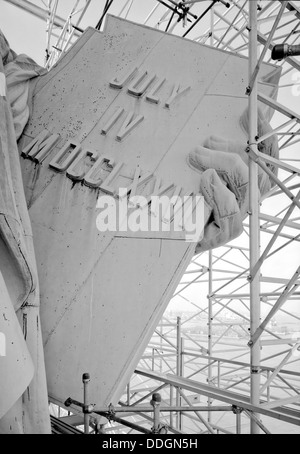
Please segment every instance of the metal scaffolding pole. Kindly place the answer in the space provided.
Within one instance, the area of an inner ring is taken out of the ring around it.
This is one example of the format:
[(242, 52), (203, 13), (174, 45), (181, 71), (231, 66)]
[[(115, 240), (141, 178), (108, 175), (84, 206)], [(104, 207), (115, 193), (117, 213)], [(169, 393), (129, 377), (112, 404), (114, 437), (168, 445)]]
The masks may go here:
[[(256, 332), (260, 325), (260, 275), (251, 276), (251, 271), (259, 260), (260, 256), (260, 241), (259, 206), (258, 165), (250, 158), (249, 163), (250, 199), (249, 209), (250, 219), (250, 277), (249, 275), (250, 288), (251, 336)], [(249, 81), (253, 80), (253, 75), (256, 69), (258, 61), (258, 54), (257, 35), (258, 31), (257, 12), (258, 4), (257, 0), (249, 1), (250, 23), (249, 56)], [(258, 134), (258, 87), (257, 78), (255, 78), (252, 90), (250, 90), (249, 99), (249, 146), (258, 152), (256, 141)], [(260, 402), (260, 367), (261, 353), (259, 344), (256, 344), (251, 347), (251, 404), (258, 406)], [(251, 419), (251, 434), (260, 434), (260, 429), (255, 420)]]
[[(182, 376), (182, 361), (181, 363), (182, 357), (182, 346), (181, 342), (182, 332), (181, 330), (182, 328), (181, 318), (179, 316), (177, 319), (177, 359), (176, 372), (178, 376)], [(177, 412), (177, 430), (181, 430), (182, 421), (181, 412)], [(178, 387), (176, 394), (176, 405), (179, 407), (181, 403), (180, 390)]]
[[(4, 0), (4, 1), (22, 9), (27, 12), (31, 14), (32, 14), (38, 18), (43, 20), (46, 22), (48, 17), (49, 11), (45, 9), (33, 4), (32, 2), (25, 0)], [(65, 26), (66, 20), (60, 17), (56, 14), (55, 14), (53, 22), (53, 25), (61, 29)], [(74, 34), (76, 37), (80, 37), (82, 33), (75, 29)]]
[[(208, 354), (210, 358), (213, 354), (213, 300), (212, 296), (213, 292), (213, 254), (211, 250), (209, 253), (209, 289), (208, 302), (209, 306), (208, 311)], [(209, 363), (208, 370), (208, 385), (212, 384), (213, 372), (213, 367), (210, 359), (208, 359)], [(209, 423), (211, 423), (212, 414), (209, 411), (208, 418)], [(211, 407), (212, 405), (212, 401), (210, 398), (208, 401), (208, 406)]]

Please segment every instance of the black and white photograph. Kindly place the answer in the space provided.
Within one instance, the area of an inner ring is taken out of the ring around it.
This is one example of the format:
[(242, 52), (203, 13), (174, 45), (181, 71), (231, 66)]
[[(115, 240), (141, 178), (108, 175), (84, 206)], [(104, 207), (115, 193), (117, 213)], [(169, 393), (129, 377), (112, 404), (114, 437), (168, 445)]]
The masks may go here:
[(0, 0), (0, 435), (99, 435), (101, 450), (201, 449), (201, 435), (300, 435), (300, 150), (300, 1), (264, 0)]

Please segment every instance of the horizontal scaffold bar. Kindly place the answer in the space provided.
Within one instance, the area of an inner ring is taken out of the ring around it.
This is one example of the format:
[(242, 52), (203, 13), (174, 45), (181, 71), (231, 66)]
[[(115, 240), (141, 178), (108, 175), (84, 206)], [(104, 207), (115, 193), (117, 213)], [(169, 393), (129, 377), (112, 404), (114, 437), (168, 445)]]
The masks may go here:
[(249, 397), (223, 390), (188, 379), (168, 374), (162, 374), (140, 369), (136, 369), (136, 374), (162, 382), (166, 383), (173, 386), (193, 392), (195, 394), (203, 395), (212, 399), (232, 405), (252, 412), (261, 414), (269, 417), (287, 422), (294, 425), (300, 426), (300, 412), (282, 407), (271, 410), (267, 410), (261, 405), (254, 405), (250, 403)]

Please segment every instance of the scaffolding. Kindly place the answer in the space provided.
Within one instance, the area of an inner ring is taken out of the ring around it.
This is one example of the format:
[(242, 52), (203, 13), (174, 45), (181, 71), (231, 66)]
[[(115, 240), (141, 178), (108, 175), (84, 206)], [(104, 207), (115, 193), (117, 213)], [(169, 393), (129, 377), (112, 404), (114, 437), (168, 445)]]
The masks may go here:
[[(283, 68), (277, 102), (260, 92), (259, 69), (263, 62), (271, 62), (271, 52), (276, 44), (299, 44), (300, 24), (300, 7), (296, 1), (238, 0), (219, 1), (193, 0), (147, 0), (141, 12), (141, 0), (109, 0), (105, 1), (77, 0), (62, 2), (56, 0), (40, 1), (40, 7), (30, 1), (4, 0), (46, 21), (46, 50), (45, 67), (51, 68), (88, 25), (102, 29), (107, 12), (201, 43), (249, 57), (249, 80), (245, 87), (245, 95), (249, 97), (250, 127), (248, 153), (249, 159), (250, 203), (249, 216), (244, 223), (244, 233), (239, 239), (219, 249), (195, 256), (187, 270), (133, 377), (117, 407), (99, 408), (88, 403), (88, 387), (94, 384), (85, 375), (83, 402), (58, 402), (50, 398), (53, 414), (52, 421), (54, 429), (74, 433), (74, 427), (85, 427), (85, 433), (99, 433), (102, 417), (107, 418), (106, 434), (146, 433), (197, 434), (244, 433), (300, 433), (300, 320), (299, 303), (300, 199), (300, 159), (296, 151), (300, 140), (300, 113), (295, 111), (300, 95), (300, 59), (296, 56), (289, 56), (277, 64)], [(258, 107), (261, 103), (275, 112), (272, 122), (273, 131), (259, 138), (257, 124)], [(276, 159), (259, 152), (260, 143), (275, 134), (279, 137), (280, 157)], [(260, 172), (265, 172), (275, 182), (272, 189), (260, 202), (257, 184)], [(278, 169), (277, 176), (271, 171), (271, 167)], [(66, 2), (69, 10), (66, 16)]]

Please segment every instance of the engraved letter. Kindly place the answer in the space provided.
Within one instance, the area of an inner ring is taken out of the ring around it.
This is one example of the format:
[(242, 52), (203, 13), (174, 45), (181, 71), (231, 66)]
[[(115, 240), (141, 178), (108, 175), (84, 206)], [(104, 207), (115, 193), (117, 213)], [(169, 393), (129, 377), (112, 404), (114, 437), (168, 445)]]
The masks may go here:
[(124, 165), (124, 163), (118, 163), (114, 168), (112, 172), (111, 173), (100, 187), (101, 190), (111, 195), (114, 195), (115, 191), (111, 186), (113, 182), (118, 176), (120, 173), (120, 172)]
[(75, 143), (71, 141), (70, 141), (66, 143), (66, 144), (57, 155), (50, 163), (49, 166), (55, 170), (59, 172), (63, 172), (67, 170), (68, 168), (72, 163), (78, 156), (81, 150), (81, 144)]
[(133, 95), (137, 97), (141, 97), (152, 83), (155, 80), (156, 76), (148, 76), (148, 72), (146, 71), (134, 81), (133, 82), (128, 89), (128, 92)]
[[(160, 177), (156, 177), (156, 179), (154, 189), (151, 195), (149, 195), (146, 199), (147, 204), (149, 204), (150, 203), (153, 196), (155, 196), (159, 197), (166, 193), (172, 189), (174, 188), (174, 184), (170, 183), (171, 184), (162, 185), (162, 180)], [(155, 202), (154, 202), (152, 207), (151, 208), (151, 212), (154, 214), (156, 214), (156, 209)]]
[(119, 195), (119, 198), (126, 197), (130, 194), (131, 194), (131, 198), (135, 197), (136, 196), (141, 196), (138, 193), (139, 188), (143, 185), (145, 185), (149, 183), (154, 177), (153, 173), (148, 172), (144, 174), (144, 175), (140, 177), (140, 168), (138, 167), (135, 172), (135, 174), (133, 182), (127, 189), (123, 189), (122, 194), (123, 195)]
[(124, 111), (124, 109), (119, 107), (115, 113), (106, 124), (102, 129), (101, 133), (104, 135), (107, 135), (108, 133), (116, 123), (121, 117), (123, 115)]
[[(109, 167), (113, 168), (114, 166), (114, 162), (110, 157), (104, 156), (100, 156), (95, 162), (94, 166), (93, 166), (87, 174), (84, 179), (84, 184), (89, 187), (93, 188), (97, 188), (101, 185), (102, 181), (102, 177), (99, 176), (99, 172), (103, 171), (102, 167), (105, 162)], [(92, 160), (94, 160), (93, 157)]]
[(51, 134), (48, 130), (44, 130), (34, 139), (25, 147), (21, 154), (23, 157), (27, 157), (39, 163), (43, 161), (58, 141), (59, 141), (60, 137), (58, 134)]
[(140, 124), (144, 120), (144, 116), (140, 115), (139, 115), (134, 118), (134, 112), (130, 112), (127, 116), (125, 121), (119, 132), (117, 136), (117, 141), (121, 141)]
[(118, 79), (117, 77), (113, 79), (110, 83), (110, 87), (112, 88), (121, 89), (130, 81), (137, 71), (137, 68), (134, 68), (134, 69), (125, 74), (124, 77), (119, 80)]
[(166, 79), (159, 79), (150, 92), (146, 97), (146, 100), (153, 103), (158, 104), (159, 102), (159, 97), (157, 97), (157, 95), (159, 91), (162, 87), (166, 81)]
[(92, 162), (96, 162), (95, 161), (98, 156), (98, 153), (93, 151), (83, 150), (67, 170), (67, 177), (74, 181), (79, 181), (83, 180), (86, 172), (86, 168), (85, 167), (84, 162), (87, 157), (89, 157)]
[(187, 87), (182, 89), (180, 89), (180, 85), (178, 84), (179, 85), (175, 85), (173, 89), (172, 94), (168, 100), (166, 101), (165, 106), (169, 109), (171, 105), (176, 99), (184, 94), (189, 91), (191, 87)]

